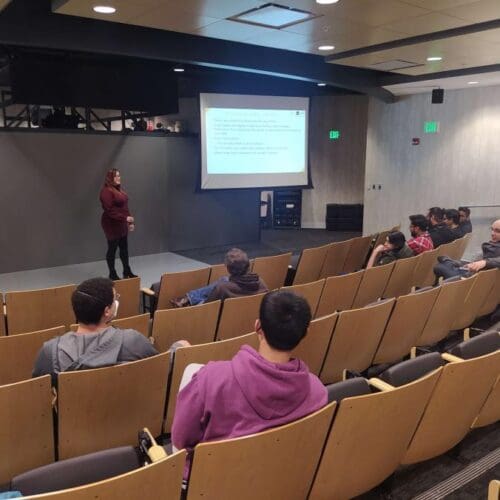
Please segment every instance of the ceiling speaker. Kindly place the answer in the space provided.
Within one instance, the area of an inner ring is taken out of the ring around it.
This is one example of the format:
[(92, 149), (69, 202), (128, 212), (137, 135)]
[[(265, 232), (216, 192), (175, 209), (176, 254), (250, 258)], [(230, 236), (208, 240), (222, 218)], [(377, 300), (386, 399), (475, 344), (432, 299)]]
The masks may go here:
[(432, 92), (432, 98), (431, 100), (432, 104), (442, 104), (444, 101), (444, 89), (433, 89)]

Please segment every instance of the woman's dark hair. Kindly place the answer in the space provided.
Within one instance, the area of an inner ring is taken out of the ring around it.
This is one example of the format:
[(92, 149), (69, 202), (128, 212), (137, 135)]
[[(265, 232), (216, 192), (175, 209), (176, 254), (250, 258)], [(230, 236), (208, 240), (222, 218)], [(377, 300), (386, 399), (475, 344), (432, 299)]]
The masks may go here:
[(458, 209), (459, 213), (461, 211), (465, 213), (466, 217), (469, 217), (471, 212), (469, 208), (465, 206), (462, 206), (458, 207)]
[(394, 246), (394, 250), (399, 251), (404, 246), (406, 241), (405, 237), (403, 233), (399, 231), (395, 231), (390, 233), (387, 237), (388, 241)]
[(72, 306), (78, 323), (94, 325), (99, 323), (103, 315), (105, 308), (111, 306), (114, 300), (114, 284), (109, 278), (94, 278), (82, 282), (72, 294)]
[(296, 347), (305, 336), (311, 320), (311, 313), (309, 305), (304, 298), (287, 291), (275, 291), (266, 294), (261, 303), (259, 316), (263, 334), (266, 340), (271, 347), (277, 350), (284, 351), (289, 351)]
[(417, 215), (413, 215), (409, 216), (410, 223), (414, 226), (419, 228), (420, 230), (425, 231), (428, 229), (428, 223), (429, 225), (427, 218), (422, 214), (415, 214)]
[(434, 216), (437, 222), (442, 222), (444, 214), (444, 212), (442, 208), (438, 207), (431, 207), (429, 210), (428, 217)]
[(458, 225), (460, 221), (460, 215), (458, 210), (454, 209), (446, 209), (444, 212), (446, 219), (454, 221), (453, 222), (453, 223)]
[(248, 256), (245, 252), (237, 248), (233, 248), (226, 253), (224, 262), (230, 275), (233, 276), (245, 275), (248, 271), (250, 263)]

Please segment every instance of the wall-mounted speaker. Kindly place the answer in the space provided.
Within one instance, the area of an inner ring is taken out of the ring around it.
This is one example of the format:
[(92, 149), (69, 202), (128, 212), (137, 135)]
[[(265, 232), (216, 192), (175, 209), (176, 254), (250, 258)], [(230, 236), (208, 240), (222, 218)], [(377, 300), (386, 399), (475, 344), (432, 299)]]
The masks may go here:
[(433, 89), (432, 92), (432, 98), (431, 100), (432, 104), (440, 104), (444, 102), (444, 89)]

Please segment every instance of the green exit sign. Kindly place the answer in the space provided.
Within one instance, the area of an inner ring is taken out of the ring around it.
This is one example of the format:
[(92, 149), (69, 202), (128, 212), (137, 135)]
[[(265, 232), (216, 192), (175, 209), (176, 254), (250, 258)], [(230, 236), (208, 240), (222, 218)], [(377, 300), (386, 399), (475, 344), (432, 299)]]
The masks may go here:
[(332, 140), (338, 140), (340, 137), (340, 131), (338, 130), (330, 130), (329, 133), (329, 139)]
[(439, 122), (433, 121), (429, 121), (424, 123), (424, 132), (428, 134), (434, 134), (439, 132)]

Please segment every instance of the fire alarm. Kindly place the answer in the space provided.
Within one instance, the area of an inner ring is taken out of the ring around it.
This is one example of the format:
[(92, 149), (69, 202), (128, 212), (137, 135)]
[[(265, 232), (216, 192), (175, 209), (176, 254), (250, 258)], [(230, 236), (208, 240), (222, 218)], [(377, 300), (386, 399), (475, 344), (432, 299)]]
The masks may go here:
[(420, 143), (420, 138), (413, 138), (412, 141), (412, 145), (419, 145)]

